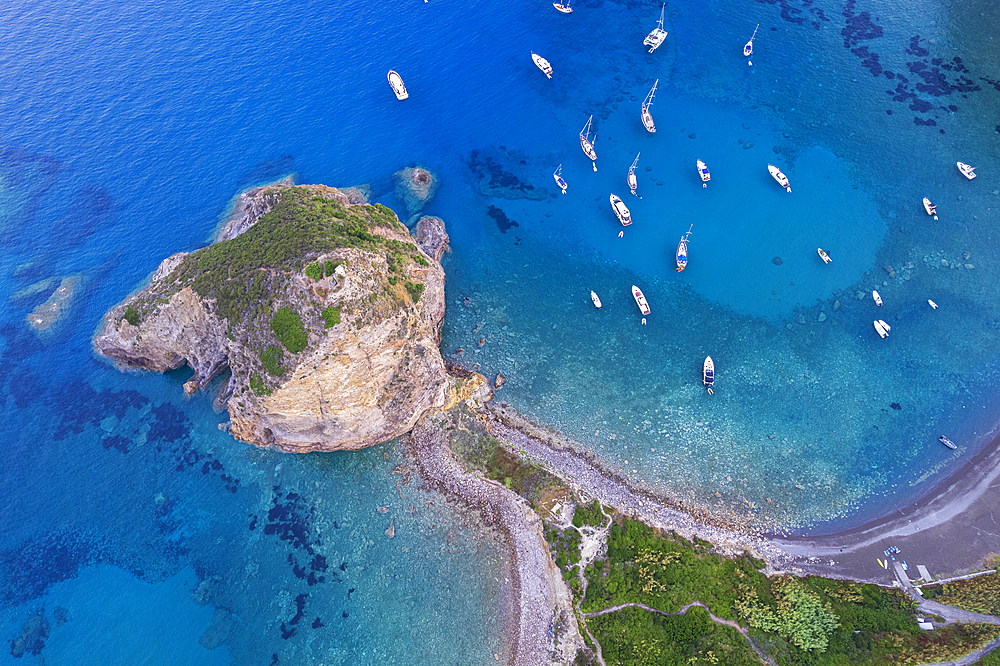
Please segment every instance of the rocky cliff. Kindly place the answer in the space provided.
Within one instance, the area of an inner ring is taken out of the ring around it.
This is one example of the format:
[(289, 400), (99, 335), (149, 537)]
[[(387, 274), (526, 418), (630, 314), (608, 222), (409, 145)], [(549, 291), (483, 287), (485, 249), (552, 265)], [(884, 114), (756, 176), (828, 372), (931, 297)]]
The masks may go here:
[(248, 442), (293, 451), (357, 449), (390, 439), (410, 430), (425, 411), (443, 406), (449, 382), (438, 350), (440, 327), (444, 312), (444, 273), (437, 260), (448, 238), (439, 219), (427, 223), (442, 228), (425, 230), (426, 248), (422, 249), (390, 210), (381, 206), (357, 205), (335, 188), (280, 184), (245, 193), (232, 220), (220, 234), (220, 241), (192, 253), (181, 253), (165, 259), (146, 287), (108, 312), (94, 341), (96, 350), (126, 367), (163, 371), (189, 365), (195, 373), (184, 389), (192, 394), (228, 367), (232, 372), (226, 388), (233, 435)]

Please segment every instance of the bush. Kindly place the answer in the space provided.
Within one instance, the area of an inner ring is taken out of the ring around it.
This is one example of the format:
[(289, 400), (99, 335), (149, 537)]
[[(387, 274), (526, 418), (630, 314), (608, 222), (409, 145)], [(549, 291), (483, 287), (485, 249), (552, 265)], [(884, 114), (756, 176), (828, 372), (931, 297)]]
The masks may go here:
[(330, 328), (340, 323), (341, 319), (340, 317), (341, 313), (339, 308), (332, 306), (328, 306), (321, 313), (325, 323), (325, 328)]
[(307, 265), (304, 269), (304, 273), (314, 281), (320, 281), (323, 277), (323, 266), (318, 262), (314, 262)]
[(134, 326), (138, 325), (140, 321), (139, 313), (133, 305), (129, 305), (126, 309), (123, 315), (123, 319), (129, 323)]
[(264, 396), (272, 394), (273, 390), (265, 384), (258, 374), (253, 374), (249, 379), (249, 386), (256, 396)]
[(283, 375), (284, 371), (281, 365), (283, 354), (280, 347), (273, 345), (269, 345), (264, 352), (260, 354), (260, 358), (265, 368), (272, 376), (279, 377)]
[(273, 316), (271, 320), (271, 328), (278, 340), (290, 353), (295, 354), (305, 349), (307, 345), (307, 337), (301, 317), (296, 313), (287, 308), (280, 308)]
[(329, 277), (333, 275), (336, 268), (341, 262), (336, 262), (336, 263), (331, 260), (326, 260), (324, 265), (325, 271), (325, 275)]
[(414, 303), (418, 302), (424, 291), (425, 285), (421, 283), (406, 282), (405, 287), (411, 298)]

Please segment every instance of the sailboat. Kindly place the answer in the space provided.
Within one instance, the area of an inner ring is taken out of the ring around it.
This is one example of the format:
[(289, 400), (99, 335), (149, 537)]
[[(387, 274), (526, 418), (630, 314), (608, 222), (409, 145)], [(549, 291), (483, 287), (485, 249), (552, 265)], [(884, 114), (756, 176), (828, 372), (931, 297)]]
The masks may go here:
[(644, 45), (649, 46), (649, 53), (653, 53), (664, 41), (668, 33), (663, 29), (665, 2), (661, 10), (661, 15), (656, 28), (648, 34), (643, 43)]
[[(749, 58), (752, 54), (753, 50), (753, 40), (759, 27), (758, 23), (753, 34), (749, 41), (745, 44), (743, 52), (744, 56)], [(752, 62), (748, 62), (748, 64), (752, 65)]]
[(557, 3), (553, 3), (553, 6), (560, 12), (566, 14), (571, 14), (573, 10), (570, 6), (571, 0), (566, 0), (565, 4)]
[(658, 83), (658, 78), (654, 83), (654, 85), (646, 97), (642, 105), (641, 112), (641, 116), (642, 122), (648, 132), (652, 133), (656, 132), (655, 124), (651, 115), (650, 110)]
[(677, 248), (675, 258), (677, 265), (676, 272), (683, 272), (685, 269), (688, 262), (688, 240), (693, 227), (693, 223), (687, 233), (683, 236), (681, 238)]
[(707, 356), (703, 364), (703, 385), (707, 387), (709, 394), (713, 394), (712, 388), (714, 384), (714, 363), (711, 357)]
[(388, 81), (392, 89), (398, 100), (404, 100), (408, 98), (408, 93), (401, 77), (395, 70), (389, 70), (387, 76)]
[(936, 207), (927, 197), (923, 197), (923, 205), (928, 215), (933, 216), (934, 220), (938, 220), (938, 217), (936, 213)]
[(707, 182), (711, 180), (711, 176), (706, 164), (700, 159), (696, 161), (697, 169), (703, 183), (703, 187), (707, 187)]
[(775, 166), (768, 164), (768, 169), (773, 178), (790, 193), (792, 191), (787, 177)]
[(630, 211), (629, 210), (618, 196), (614, 194), (610, 194), (610, 202), (616, 216), (623, 226), (628, 226), (632, 223)]
[(531, 52), (531, 57), (535, 65), (550, 79), (552, 78), (552, 68), (549, 62), (544, 58), (533, 52)]
[[(582, 149), (586, 156), (592, 160), (593, 168), (595, 172), (597, 171), (596, 162), (597, 156), (593, 144), (590, 139), (590, 132), (593, 116), (591, 115), (584, 127), (580, 133), (580, 141)], [(594, 141), (596, 142), (596, 135), (595, 133)]]
[(630, 168), (629, 168), (627, 181), (632, 195), (637, 196), (636, 192), (637, 188), (637, 178), (635, 174), (635, 170), (637, 167), (640, 153), (638, 153)]
[(567, 192), (568, 183), (561, 177), (561, 163), (553, 173), (553, 177), (557, 185), (557, 186), (561, 188), (563, 195)]

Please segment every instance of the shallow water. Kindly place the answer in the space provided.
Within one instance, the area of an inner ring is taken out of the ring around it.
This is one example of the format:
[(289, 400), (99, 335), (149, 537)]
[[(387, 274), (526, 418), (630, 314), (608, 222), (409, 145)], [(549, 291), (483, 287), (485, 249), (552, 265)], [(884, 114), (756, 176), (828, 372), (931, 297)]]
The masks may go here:
[[(86, 4), (14, 2), (0, 9), (8, 33), (0, 48), (0, 226), (5, 250), (0, 265), (5, 444), (0, 567), (2, 637), (14, 640), (33, 613), (43, 608), (51, 630), (41, 654), (49, 664), (74, 663), (83, 651), (107, 663), (444, 663), (483, 663), (504, 649), (497, 621), (502, 547), (474, 518), (391, 471), (405, 461), (396, 442), (351, 454), (286, 456), (246, 447), (222, 432), (209, 395), (183, 399), (184, 370), (161, 376), (118, 372), (92, 357), (89, 341), (104, 311), (140, 285), (164, 256), (203, 245), (238, 190), (294, 173), (300, 182), (371, 186), (373, 198), (410, 217), (392, 192), (391, 173), (417, 162), (436, 172), (443, 185), (424, 212), (442, 216), (451, 234), (443, 352), (510, 379), (499, 397), (539, 422), (559, 428), (643, 486), (774, 529), (831, 529), (889, 511), (951, 473), (990, 438), (997, 421), (997, 270), (994, 247), (998, 177), (996, 8), (930, 3), (722, 2), (667, 6), (667, 43), (652, 55), (640, 47), (659, 14), (656, 3), (581, 2), (568, 18), (547, 7), (476, 2), (455, 6), (427, 3)], [(67, 316), (50, 335), (36, 336), (25, 319), (63, 277), (80, 276)], [(607, 202), (611, 191), (625, 198), (636, 221), (622, 236)], [(577, 133), (593, 113), (598, 172), (580, 152)], [(639, 104), (657, 78), (654, 136), (639, 124)], [(674, 273), (672, 257), (678, 239), (693, 223), (688, 270)], [(717, 364), (716, 394), (708, 397), (700, 383), (701, 362), (710, 353)], [(397, 103), (384, 80), (389, 67), (401, 72), (412, 97)], [(641, 285), (653, 309), (643, 327), (628, 288)], [(767, 175), (769, 161), (786, 171), (794, 191), (786, 194)], [(638, 152), (639, 200), (628, 195), (625, 173)], [(550, 82), (531, 65), (532, 49), (549, 59), (556, 73)], [(978, 166), (979, 178), (964, 182), (953, 166), (958, 159)], [(760, 21), (752, 67), (739, 50)], [(152, 606), (177, 619), (166, 633), (146, 610)], [(694, 160), (707, 161), (713, 181), (699, 188)], [(570, 190), (560, 195), (550, 176), (560, 162)], [(922, 195), (938, 203), (938, 223), (923, 215)], [(877, 315), (894, 327), (881, 341), (870, 324)], [(942, 432), (961, 446), (952, 454), (935, 441)], [(886, 302), (878, 312), (868, 294), (875, 287)], [(602, 295), (603, 311), (590, 306), (590, 288)], [(834, 263), (820, 263), (816, 247), (829, 251)], [(34, 295), (22, 290), (55, 277)]]

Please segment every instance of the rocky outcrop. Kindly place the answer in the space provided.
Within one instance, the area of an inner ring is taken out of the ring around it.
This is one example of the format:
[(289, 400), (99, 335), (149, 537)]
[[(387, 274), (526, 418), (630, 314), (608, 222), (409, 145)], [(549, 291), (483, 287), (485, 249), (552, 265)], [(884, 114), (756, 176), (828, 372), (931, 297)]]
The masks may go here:
[[(190, 393), (202, 388), (227, 367), (233, 371), (227, 387), (231, 434), (245, 441), (288, 451), (359, 449), (408, 432), (424, 412), (444, 406), (450, 385), (437, 347), (444, 310), (444, 273), (437, 260), (423, 252), (392, 212), (382, 206), (354, 205), (339, 190), (322, 186), (273, 186), (258, 189), (241, 197), (241, 210), (219, 236), (228, 239), (193, 253), (181, 253), (165, 259), (146, 287), (108, 312), (94, 340), (95, 349), (125, 367), (162, 371), (188, 364), (195, 374), (184, 388)], [(442, 224), (433, 237), (448, 239)]]
[(438, 179), (429, 171), (420, 167), (409, 167), (393, 174), (393, 180), (395, 184), (395, 192), (397, 199), (404, 203), (408, 215), (414, 215), (424, 208), (434, 196), (438, 186)]
[(67, 313), (75, 303), (85, 282), (84, 276), (79, 274), (64, 278), (45, 302), (39, 305), (30, 313), (26, 317), (27, 323), (36, 334), (43, 339), (52, 336)]
[(426, 254), (439, 262), (445, 251), (449, 249), (448, 243), (450, 239), (445, 230), (444, 223), (439, 217), (423, 216), (419, 220), (416, 226), (414, 235), (417, 243)]

